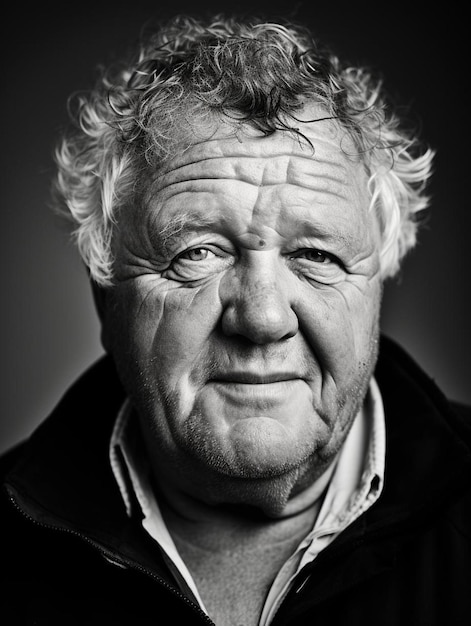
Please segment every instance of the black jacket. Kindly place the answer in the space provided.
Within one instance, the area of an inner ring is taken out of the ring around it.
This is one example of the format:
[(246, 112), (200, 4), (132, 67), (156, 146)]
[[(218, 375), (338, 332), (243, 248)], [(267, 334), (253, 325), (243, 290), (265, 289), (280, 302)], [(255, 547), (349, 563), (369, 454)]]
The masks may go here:
[[(108, 449), (112, 423), (125, 396), (109, 358), (103, 357), (71, 388), (53, 413), (27, 441), (6, 454), (1, 461), (2, 475), (7, 475), (1, 507), (1, 562), (3, 571), (0, 616), (3, 625), (125, 626), (212, 624), (210, 620), (177, 589), (157, 545), (143, 532), (138, 520), (127, 517), (109, 465)], [(385, 486), (379, 500), (300, 573), (294, 587), (279, 610), (272, 625), (452, 626), (471, 625), (471, 412), (466, 407), (449, 403), (435, 385), (397, 345), (383, 337), (376, 374), (385, 406), (387, 440)]]

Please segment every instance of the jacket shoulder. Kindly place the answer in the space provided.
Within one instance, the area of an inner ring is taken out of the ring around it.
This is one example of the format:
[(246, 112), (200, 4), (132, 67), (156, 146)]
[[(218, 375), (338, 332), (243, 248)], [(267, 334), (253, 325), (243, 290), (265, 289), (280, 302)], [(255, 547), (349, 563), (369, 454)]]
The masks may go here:
[(24, 452), (27, 444), (24, 440), (14, 445), (6, 450), (0, 454), (0, 479), (2, 483), (5, 477), (11, 469), (15, 466), (16, 462), (20, 459)]
[(451, 400), (450, 403), (452, 408), (461, 418), (466, 426), (471, 430), (471, 405), (465, 404), (464, 403)]

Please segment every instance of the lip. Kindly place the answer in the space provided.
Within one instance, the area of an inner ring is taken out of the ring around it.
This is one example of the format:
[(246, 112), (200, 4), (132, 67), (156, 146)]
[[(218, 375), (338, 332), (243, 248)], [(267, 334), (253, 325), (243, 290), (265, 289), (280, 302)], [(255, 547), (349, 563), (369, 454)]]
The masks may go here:
[(299, 397), (300, 385), (304, 380), (298, 377), (294, 378), (284, 375), (280, 378), (280, 374), (260, 375), (253, 376), (246, 374), (223, 379), (219, 378), (209, 381), (209, 385), (218, 395), (226, 400), (233, 407), (244, 407), (244, 411), (249, 407), (258, 410), (274, 409), (292, 401), (294, 397)]
[(302, 380), (302, 377), (295, 373), (291, 372), (281, 372), (257, 373), (245, 371), (241, 372), (232, 372), (212, 377), (209, 382), (227, 384), (254, 385), (263, 385), (276, 383), (291, 382), (298, 380)]

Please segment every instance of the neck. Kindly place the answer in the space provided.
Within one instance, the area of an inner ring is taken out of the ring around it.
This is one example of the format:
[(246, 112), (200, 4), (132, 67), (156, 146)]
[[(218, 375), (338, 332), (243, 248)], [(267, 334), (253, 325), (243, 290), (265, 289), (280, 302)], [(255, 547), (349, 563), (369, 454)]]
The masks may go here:
[(296, 552), (297, 548), (313, 528), (332, 470), (329, 470), (307, 489), (296, 494), (278, 516), (268, 516), (259, 509), (252, 506), (228, 504), (211, 505), (182, 492), (163, 487), (158, 495), (161, 512), (178, 552), (191, 573), (204, 604), (214, 622), (223, 626), (238, 623), (254, 626), (258, 624), (269, 589), (283, 566)]
[(282, 541), (284, 535), (291, 538), (294, 532), (309, 532), (317, 516), (323, 496), (336, 464), (332, 463), (326, 471), (314, 482), (288, 499), (283, 508), (268, 512), (258, 507), (241, 502), (233, 503), (214, 503), (195, 498), (190, 492), (174, 488), (167, 482), (158, 485), (158, 496), (164, 518), (170, 529), (183, 538), (196, 537), (198, 533), (198, 541), (219, 542), (223, 545), (228, 536), (242, 535), (248, 540), (262, 532), (273, 536), (273, 541)]
[(253, 511), (259, 511), (262, 516), (273, 519), (280, 519), (293, 516), (312, 506), (323, 492), (329, 481), (336, 463), (337, 454), (324, 459), (309, 457), (304, 464), (286, 471), (282, 474), (260, 478), (251, 478), (233, 477), (186, 458), (178, 454), (173, 458), (153, 449), (148, 440), (144, 439), (147, 443), (148, 455), (155, 484), (161, 495), (176, 512), (181, 511), (184, 516), (191, 509), (207, 512), (211, 518), (215, 511), (237, 511), (242, 516), (254, 517)]

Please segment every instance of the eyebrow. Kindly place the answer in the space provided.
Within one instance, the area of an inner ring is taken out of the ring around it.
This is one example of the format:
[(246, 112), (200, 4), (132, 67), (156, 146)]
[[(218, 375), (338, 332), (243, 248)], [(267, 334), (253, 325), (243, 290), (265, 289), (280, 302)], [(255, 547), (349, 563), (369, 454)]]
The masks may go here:
[(195, 210), (184, 210), (164, 221), (160, 220), (158, 213), (151, 222), (153, 235), (157, 241), (159, 246), (166, 250), (170, 247), (173, 240), (177, 237), (186, 233), (202, 231), (214, 226), (217, 222), (212, 212), (208, 215), (202, 215), (200, 211)]
[[(158, 214), (152, 221), (152, 239), (157, 250), (161, 250), (166, 254), (171, 253), (175, 240), (181, 241), (181, 237), (190, 234), (212, 230), (222, 223), (215, 211), (209, 210), (206, 215), (196, 210), (188, 209), (182, 211), (161, 223)], [(311, 237), (316, 238), (330, 245), (348, 245), (349, 239), (341, 230), (334, 231), (325, 226), (321, 221), (300, 214), (297, 219), (297, 237)]]

